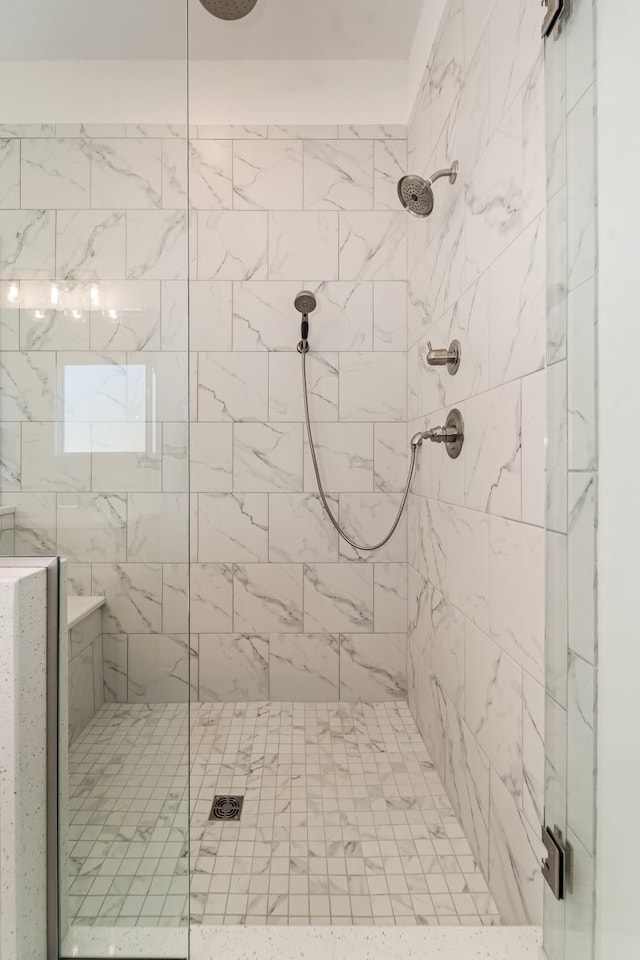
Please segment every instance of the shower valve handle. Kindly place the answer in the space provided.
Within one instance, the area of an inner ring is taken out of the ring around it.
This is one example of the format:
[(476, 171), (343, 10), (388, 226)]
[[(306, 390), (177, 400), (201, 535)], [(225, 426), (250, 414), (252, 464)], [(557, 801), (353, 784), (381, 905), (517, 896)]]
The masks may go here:
[(430, 341), (427, 344), (427, 363), (431, 366), (447, 366), (450, 374), (453, 375), (458, 371), (461, 360), (461, 346), (459, 340), (453, 340), (448, 349), (434, 349)]

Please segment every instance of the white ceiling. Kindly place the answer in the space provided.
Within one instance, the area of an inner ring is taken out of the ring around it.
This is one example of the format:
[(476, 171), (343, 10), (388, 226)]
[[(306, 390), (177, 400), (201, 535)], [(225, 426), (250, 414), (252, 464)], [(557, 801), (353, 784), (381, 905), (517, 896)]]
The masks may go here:
[(0, 0), (0, 60), (94, 60), (179, 59), (186, 56), (186, 23), (187, 3), (189, 14), (189, 55), (192, 60), (284, 60), (307, 59), (353, 60), (408, 60), (424, 0), (261, 0), (248, 18), (234, 22), (219, 21), (206, 12), (198, 0)]

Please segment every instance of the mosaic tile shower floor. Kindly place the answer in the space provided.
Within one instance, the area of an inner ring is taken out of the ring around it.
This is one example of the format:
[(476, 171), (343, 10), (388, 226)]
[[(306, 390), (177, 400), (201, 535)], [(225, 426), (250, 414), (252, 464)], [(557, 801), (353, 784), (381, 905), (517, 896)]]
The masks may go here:
[[(348, 925), (473, 925), (501, 923), (496, 909), (406, 703), (271, 703), (194, 704), (191, 708), (191, 920), (193, 924)], [(186, 923), (188, 862), (184, 846), (187, 800), (185, 791), (186, 709), (184, 705), (111, 705), (105, 705), (71, 748), (71, 853), (74, 872), (70, 901), (72, 923), (85, 926), (173, 926)], [(241, 822), (208, 821), (215, 794), (242, 794), (245, 798)]]

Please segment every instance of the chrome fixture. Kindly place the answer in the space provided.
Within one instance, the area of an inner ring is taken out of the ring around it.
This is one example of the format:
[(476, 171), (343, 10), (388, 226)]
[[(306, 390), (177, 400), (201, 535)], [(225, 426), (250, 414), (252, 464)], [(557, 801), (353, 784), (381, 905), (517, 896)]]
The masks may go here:
[(445, 426), (435, 427), (423, 432), (416, 433), (410, 441), (412, 449), (418, 449), (425, 440), (446, 445), (446, 450), (450, 458), (457, 459), (462, 451), (464, 440), (464, 423), (462, 415), (458, 409), (453, 409), (448, 415)]
[(257, 0), (200, 0), (205, 9), (214, 16), (220, 19), (229, 21), (241, 19), (249, 14), (257, 4)]
[(317, 301), (316, 297), (311, 291), (303, 290), (295, 296), (294, 305), (297, 311), (302, 314), (301, 331), (301, 339), (297, 348), (299, 353), (306, 353), (309, 349), (308, 337), (309, 333), (309, 314), (315, 310), (317, 306)]
[(457, 160), (450, 168), (440, 170), (426, 180), (416, 175), (408, 175), (401, 178), (398, 184), (398, 195), (403, 207), (414, 216), (421, 218), (427, 217), (432, 213), (434, 206), (434, 197), (432, 185), (441, 178), (448, 177), (450, 184), (454, 184), (457, 178), (459, 167)]
[(450, 374), (455, 375), (460, 367), (461, 359), (461, 343), (455, 338), (450, 344), (448, 349), (434, 349), (430, 341), (427, 344), (427, 363), (431, 366), (442, 366), (446, 365)]
[(303, 315), (301, 334), (302, 338), (297, 347), (302, 359), (302, 386), (307, 435), (312, 462), (321, 503), (326, 514), (341, 538), (355, 550), (362, 552), (373, 552), (381, 548), (391, 539), (399, 524), (406, 506), (417, 463), (418, 451), (424, 440), (428, 439), (434, 442), (444, 442), (449, 456), (455, 459), (459, 456), (464, 440), (464, 427), (462, 417), (457, 409), (450, 413), (445, 427), (436, 428), (415, 435), (410, 442), (411, 457), (406, 482), (398, 511), (387, 535), (376, 544), (368, 545), (358, 543), (345, 532), (336, 518), (327, 499), (321, 477), (310, 419), (308, 382), (307, 373), (307, 355), (310, 349), (308, 338), (309, 329), (308, 314), (316, 309), (317, 303), (315, 295), (308, 291), (301, 291), (294, 300), (295, 309)]
[(558, 39), (561, 29), (561, 23), (564, 16), (568, 11), (568, 5), (567, 0), (542, 0), (542, 6), (548, 7), (547, 8), (542, 28), (542, 39), (552, 36), (554, 39)]

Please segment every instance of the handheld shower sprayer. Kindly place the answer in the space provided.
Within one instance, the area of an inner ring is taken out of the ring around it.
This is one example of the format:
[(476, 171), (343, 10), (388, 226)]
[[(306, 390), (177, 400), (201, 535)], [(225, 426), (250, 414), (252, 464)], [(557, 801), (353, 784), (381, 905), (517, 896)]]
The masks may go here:
[(295, 308), (302, 314), (301, 329), (301, 339), (298, 345), (297, 349), (299, 353), (308, 352), (309, 348), (308, 338), (309, 334), (309, 314), (315, 310), (317, 305), (317, 300), (315, 295), (311, 292), (307, 290), (302, 290), (296, 297), (294, 301)]
[(410, 463), (406, 481), (400, 504), (390, 529), (383, 539), (372, 545), (362, 544), (350, 537), (344, 530), (333, 512), (326, 495), (321, 476), (314, 440), (309, 407), (309, 389), (307, 375), (307, 355), (309, 351), (309, 313), (316, 309), (317, 303), (315, 295), (308, 291), (301, 291), (294, 300), (295, 309), (302, 314), (301, 339), (297, 347), (302, 359), (302, 388), (308, 444), (322, 507), (339, 536), (355, 550), (359, 552), (373, 552), (384, 546), (392, 537), (399, 525), (406, 506), (417, 464), (419, 450), (425, 440), (437, 443), (444, 443), (450, 457), (455, 458), (459, 456), (464, 442), (464, 423), (458, 410), (451, 411), (444, 427), (437, 427), (415, 434), (410, 443)]

